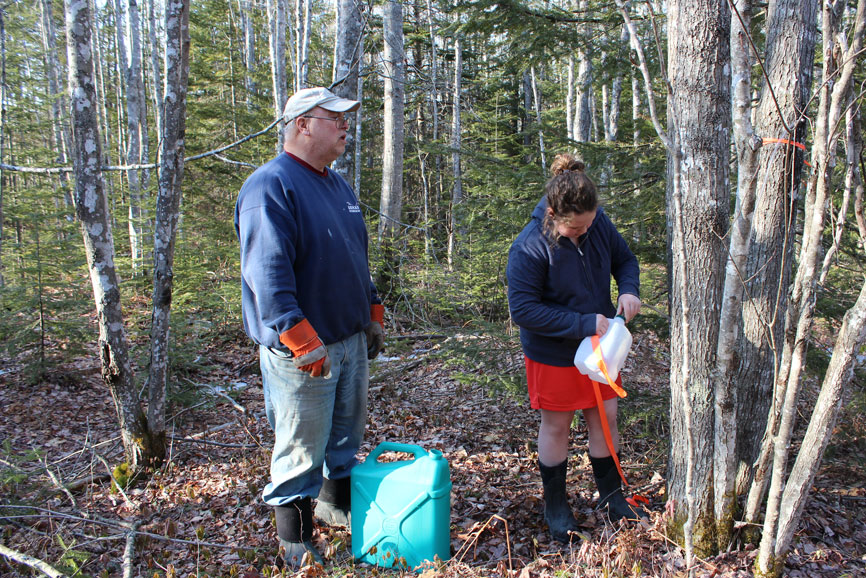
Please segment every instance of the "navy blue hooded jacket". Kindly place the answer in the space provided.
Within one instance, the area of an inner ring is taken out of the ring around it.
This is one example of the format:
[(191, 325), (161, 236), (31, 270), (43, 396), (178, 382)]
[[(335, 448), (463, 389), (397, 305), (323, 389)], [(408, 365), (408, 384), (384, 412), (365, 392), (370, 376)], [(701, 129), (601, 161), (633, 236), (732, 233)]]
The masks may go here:
[(549, 237), (542, 231), (547, 202), (544, 196), (532, 212), (532, 218), (510, 247), (507, 269), (509, 307), (513, 321), (520, 327), (520, 338), (525, 355), (534, 361), (558, 367), (572, 366), (576, 349), (583, 338), (596, 333), (596, 315), (601, 314), (608, 318), (614, 317), (616, 309), (611, 300), (611, 274), (616, 281), (619, 293), (639, 296), (639, 268), (638, 261), (601, 207), (586, 233), (579, 238), (577, 247), (569, 238), (562, 237), (552, 248)]
[(380, 302), (371, 281), (368, 265), (368, 234), (356, 196), (342, 177), (328, 168), (323, 173), (282, 151), (275, 159), (257, 169), (242, 185), (235, 211), (235, 226), (240, 242), (241, 260), (243, 320), (246, 332), (256, 343), (288, 352), (279, 340), (279, 335), (306, 318), (326, 345), (342, 340), (363, 330), (370, 322), (370, 304)]

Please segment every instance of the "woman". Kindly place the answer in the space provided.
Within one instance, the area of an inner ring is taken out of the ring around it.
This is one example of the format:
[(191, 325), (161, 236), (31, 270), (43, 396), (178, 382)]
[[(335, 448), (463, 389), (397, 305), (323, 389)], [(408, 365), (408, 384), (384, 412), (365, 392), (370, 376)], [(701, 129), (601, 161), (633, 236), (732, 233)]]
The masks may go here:
[[(553, 176), (546, 185), (546, 194), (533, 211), (531, 220), (511, 246), (507, 268), (509, 305), (513, 320), (521, 328), (520, 335), (525, 358), (531, 407), (540, 410), (541, 422), (538, 437), (538, 459), (544, 490), (545, 520), (554, 539), (567, 542), (578, 526), (568, 502), (565, 488), (570, 430), (575, 411), (582, 410), (589, 432), (589, 454), (600, 497), (598, 508), (606, 510), (611, 521), (647, 517), (646, 512), (626, 501), (621, 488), (622, 481), (617, 464), (605, 440), (602, 419), (606, 416), (614, 451), (618, 451), (617, 395), (608, 384), (599, 384), (604, 412), (599, 411), (592, 382), (574, 367), (573, 358), (580, 341), (587, 336), (604, 334), (608, 328), (608, 319), (618, 314), (630, 321), (640, 310), (638, 262), (613, 224), (598, 204), (597, 188), (584, 172), (584, 164), (568, 154), (557, 155), (551, 169)], [(616, 308), (611, 302), (610, 283), (611, 274), (617, 282), (619, 296)]]

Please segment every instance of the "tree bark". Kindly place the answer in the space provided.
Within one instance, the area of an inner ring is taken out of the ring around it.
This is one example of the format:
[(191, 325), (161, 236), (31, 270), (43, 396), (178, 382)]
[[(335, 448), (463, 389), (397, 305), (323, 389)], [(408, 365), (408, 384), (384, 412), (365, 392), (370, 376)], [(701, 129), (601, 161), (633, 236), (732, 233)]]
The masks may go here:
[(120, 289), (115, 267), (115, 255), (109, 208), (101, 170), (102, 154), (97, 114), (95, 78), (91, 38), (92, 22), (87, 0), (65, 0), (67, 43), (68, 79), (74, 128), (73, 141), (73, 161), (75, 176), (76, 209), (81, 224), (99, 326), (99, 348), (102, 365), (102, 378), (112, 394), (118, 416), (127, 464), (132, 472), (136, 473), (155, 457), (147, 420), (138, 401), (138, 394), (128, 357), (128, 346), (121, 307)]
[[(363, 26), (358, 3), (354, 0), (338, 0), (339, 6), (336, 39), (334, 75), (332, 86), (334, 93), (341, 97), (353, 100), (358, 100), (358, 78), (363, 50), (362, 30)], [(354, 167), (355, 149), (355, 142), (353, 127), (347, 128), (347, 141), (345, 153), (335, 161), (333, 167), (335, 171), (343, 176), (348, 182), (352, 182), (351, 174)], [(356, 196), (361, 193), (356, 189)]]
[[(792, 264), (797, 194), (803, 157), (795, 147), (774, 143), (761, 147), (756, 185), (754, 218), (748, 256), (742, 278), (746, 280), (740, 333), (735, 351), (736, 369), (729, 379), (737, 386), (737, 450), (740, 470), (738, 486), (741, 493), (751, 478), (751, 467), (758, 455), (773, 397), (774, 385), (782, 351), (782, 340)], [(756, 113), (755, 129), (759, 139), (778, 138), (801, 142), (805, 139), (806, 119), (803, 112), (809, 99), (815, 40), (815, 0), (781, 0), (770, 5), (767, 21), (767, 53), (764, 68), (769, 76), (763, 87)]]
[(462, 185), (461, 152), (461, 127), (462, 105), (461, 101), (463, 56), (461, 36), (456, 36), (454, 45), (455, 67), (453, 94), (452, 128), (451, 135), (452, 161), (452, 174), (453, 180), (451, 200), (451, 209), (450, 228), (448, 240), (448, 267), (452, 271), (456, 263), (461, 240), (460, 235), (463, 224), (462, 217), (463, 192)]
[[(140, 21), (137, 0), (128, 0), (128, 5), (126, 26), (129, 45), (126, 73), (127, 95), (126, 103), (127, 119), (127, 164), (132, 165), (144, 163), (142, 142), (146, 137), (146, 102), (141, 61)], [(138, 170), (128, 170), (127, 175), (129, 190), (129, 228), (131, 256), (134, 274), (145, 269), (148, 253), (145, 246), (145, 232), (146, 211), (143, 205), (143, 187), (146, 183)]]
[(724, 270), (725, 256), (723, 239), (728, 227), (729, 209), (729, 172), (728, 163), (730, 112), (730, 13), (725, 0), (704, 0), (696, 3), (677, 0), (668, 4), (668, 70), (671, 92), (668, 99), (668, 135), (676, 135), (674, 149), (669, 151), (668, 220), (675, 225), (671, 275), (673, 291), (670, 296), (671, 326), (671, 447), (668, 464), (668, 496), (675, 506), (673, 522), (675, 535), (684, 539), (698, 557), (716, 552), (713, 494), (713, 394), (711, 375), (714, 368), (722, 292), (721, 275), (707, 277), (706, 272)]
[(385, 5), (383, 25), (384, 43), (383, 59), (384, 91), (384, 125), (382, 193), (380, 205), (381, 218), (379, 224), (379, 242), (388, 246), (397, 232), (402, 210), (403, 155), (405, 70), (404, 63), (403, 14), (401, 3), (395, 0), (388, 0)]
[[(288, 97), (287, 90), (287, 80), (285, 74), (285, 54), (286, 44), (285, 40), (286, 18), (282, 0), (267, 0), (267, 7), (269, 34), (269, 47), (271, 67), (272, 87), (274, 110), (274, 118), (280, 118)], [(277, 152), (281, 151), (283, 147), (284, 122), (280, 120), (276, 148)]]
[(151, 336), (151, 361), (148, 381), (149, 389), (148, 421), (156, 441), (164, 447), (166, 393), (169, 365), (169, 339), (171, 303), (174, 277), (173, 264), (184, 168), (186, 101), (189, 67), (189, 20), (190, 0), (171, 0), (166, 3), (165, 29), (166, 43), (164, 130), (160, 140), (162, 144), (154, 246), (153, 306)]
[[(786, 481), (787, 463), (796, 415), (806, 344), (810, 337), (816, 297), (816, 289), (826, 209), (829, 199), (842, 111), (847, 104), (854, 72), (860, 62), (866, 31), (866, 0), (858, 1), (850, 47), (846, 49), (838, 44), (840, 24), (846, 2), (824, 4), (822, 23), (824, 50), (823, 82), (816, 121), (812, 152), (813, 173), (806, 196), (804, 230), (786, 328), (786, 339), (779, 376), (780, 391), (784, 391), (778, 433), (773, 445), (773, 464), (762, 536), (756, 568), (759, 575), (779, 576), (783, 567), (793, 529), (782, 531), (781, 524), (794, 524), (798, 519), (784, 520), (800, 515), (792, 510), (783, 513), (785, 494), (789, 500), (788, 506), (801, 499), (785, 489), (791, 478)], [(847, 345), (841, 355), (847, 355)], [(806, 468), (818, 468), (816, 463)]]

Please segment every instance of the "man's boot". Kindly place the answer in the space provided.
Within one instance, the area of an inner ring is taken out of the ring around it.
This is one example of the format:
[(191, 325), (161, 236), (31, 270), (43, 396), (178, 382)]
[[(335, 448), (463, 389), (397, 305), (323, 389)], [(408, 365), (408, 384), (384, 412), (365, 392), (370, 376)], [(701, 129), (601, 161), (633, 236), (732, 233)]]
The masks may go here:
[(321, 556), (312, 543), (313, 520), (312, 515), (312, 506), (310, 498), (304, 498), (282, 506), (275, 507), (276, 527), (281, 546), (284, 550), (284, 560), (286, 565), (296, 570), (303, 566), (305, 556), (308, 552), (314, 561), (323, 564)]
[(570, 542), (569, 531), (578, 531), (578, 525), (567, 499), (566, 488), (567, 460), (555, 466), (545, 466), (539, 459), (538, 463), (543, 484), (545, 508), (544, 513), (544, 518), (554, 539), (563, 542)]
[(625, 498), (622, 491), (622, 481), (612, 456), (598, 458), (590, 456), (591, 463), (595, 479), (599, 492), (599, 502), (596, 509), (606, 510), (611, 523), (616, 523), (621, 519), (636, 520), (643, 518), (648, 518), (647, 512), (641, 508), (630, 504)]
[(350, 527), (351, 515), (351, 492), (350, 477), (334, 480), (325, 478), (317, 500), (315, 515), (328, 525), (338, 525)]

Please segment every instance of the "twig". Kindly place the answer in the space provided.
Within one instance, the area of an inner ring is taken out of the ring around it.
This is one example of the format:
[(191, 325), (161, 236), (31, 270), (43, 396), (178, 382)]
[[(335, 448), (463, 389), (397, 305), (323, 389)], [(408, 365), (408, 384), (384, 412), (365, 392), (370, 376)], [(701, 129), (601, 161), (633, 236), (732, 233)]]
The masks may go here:
[(55, 578), (65, 578), (68, 576), (47, 563), (41, 560), (28, 555), (9, 548), (0, 543), (0, 553), (13, 561), (23, 564), (40, 571), (46, 575)]
[[(47, 513), (54, 517), (64, 519), (96, 524), (109, 527), (117, 528), (130, 529), (130, 524), (125, 522), (108, 520), (102, 519), (97, 517), (89, 518), (67, 514), (34, 506), (24, 506), (7, 504), (2, 506), (3, 509), (21, 509)], [(231, 550), (232, 549), (237, 549), (238, 545), (231, 545), (208, 542), (204, 542), (200, 540), (188, 540), (170, 537), (152, 533), (138, 531), (137, 535), (170, 542)], [(36, 514), (24, 514), (16, 516), (0, 516), (0, 519), (7, 519), (9, 520), (31, 518), (40, 518), (43, 516)]]
[(210, 445), (221, 447), (231, 448), (250, 449), (258, 447), (264, 449), (260, 444), (238, 444), (218, 442), (208, 440), (184, 438), (173, 436), (168, 436), (172, 441)]
[(59, 489), (65, 493), (69, 499), (72, 505), (76, 509), (78, 509), (77, 503), (74, 497), (71, 492), (58, 478), (50, 469), (47, 464), (47, 459), (43, 463), (45, 470), (52, 481), (57, 487)]

